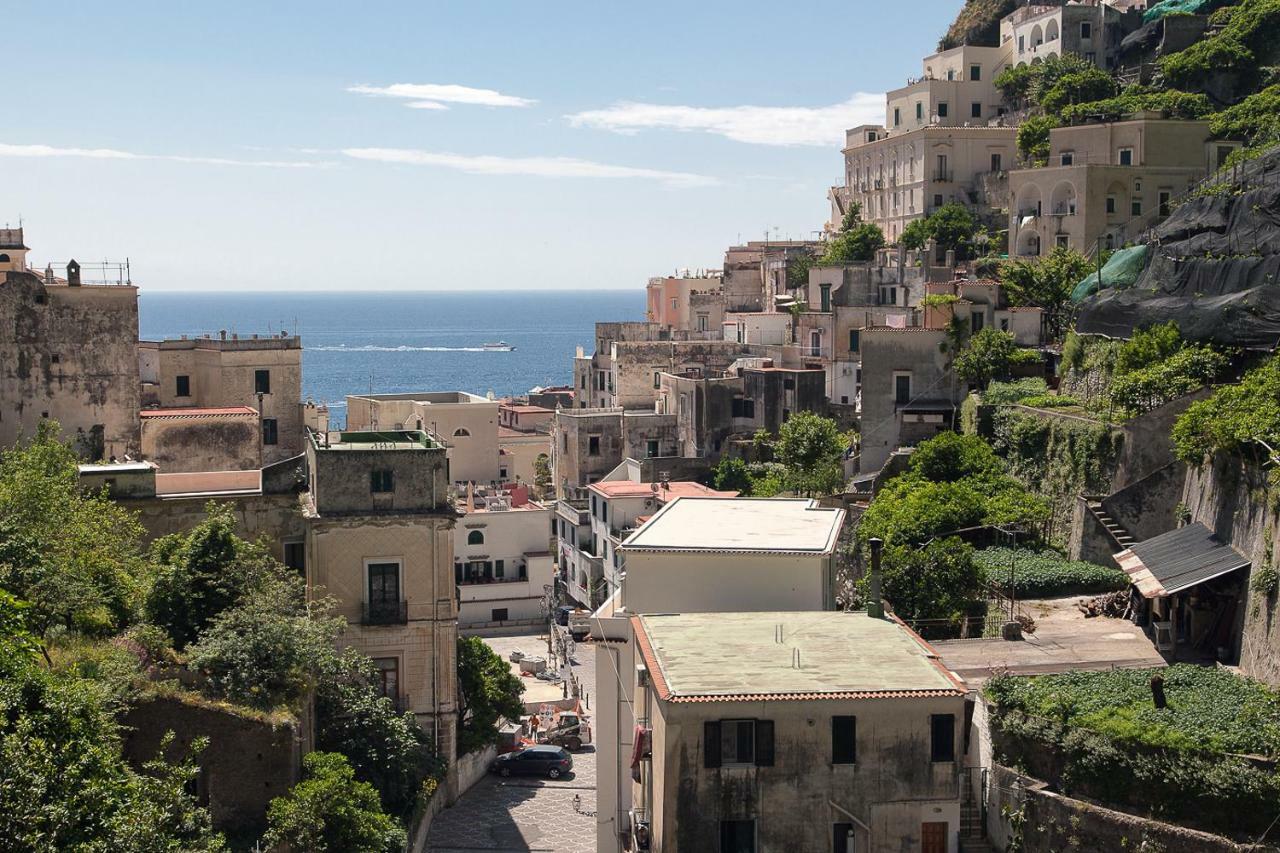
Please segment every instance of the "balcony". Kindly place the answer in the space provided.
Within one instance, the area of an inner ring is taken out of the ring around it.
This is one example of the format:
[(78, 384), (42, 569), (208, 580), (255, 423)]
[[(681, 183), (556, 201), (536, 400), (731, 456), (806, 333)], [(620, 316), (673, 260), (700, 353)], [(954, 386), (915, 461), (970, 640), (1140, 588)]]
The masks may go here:
[(950, 183), (954, 182), (954, 170), (934, 170), (932, 173), (932, 181), (936, 183)]
[(362, 624), (368, 626), (406, 624), (408, 620), (407, 615), (407, 600), (399, 601), (381, 601), (367, 602), (363, 605)]

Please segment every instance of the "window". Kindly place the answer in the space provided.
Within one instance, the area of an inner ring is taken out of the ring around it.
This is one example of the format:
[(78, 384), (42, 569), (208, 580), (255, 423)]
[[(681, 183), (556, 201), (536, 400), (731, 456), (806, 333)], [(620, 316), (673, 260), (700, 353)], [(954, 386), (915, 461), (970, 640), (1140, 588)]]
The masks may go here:
[(1096, 52), (1086, 52), (1085, 57), (1086, 61), (1092, 64), (1096, 64)]
[(452, 435), (455, 437), (470, 437), (470, 433), (468, 429), (461, 427), (455, 429)]
[(1008, 332), (1009, 330), (1010, 322), (1008, 318), (1001, 318), (999, 322), (999, 327), (1002, 332)]
[(1002, 171), (1002, 153), (992, 153), (990, 159), (990, 171), (994, 172), (998, 172)]
[(954, 69), (948, 68), (946, 74), (946, 79), (949, 81), (953, 81), (955, 78), (955, 73)]
[(1060, 165), (1065, 166), (1069, 166), (1073, 165), (1074, 157), (1074, 152), (1070, 151), (1065, 151), (1060, 153)]
[(175, 396), (180, 397), (190, 397), (190, 377), (186, 375), (180, 375), (175, 377)]
[(900, 405), (904, 405), (910, 402), (911, 398), (911, 374), (898, 374), (894, 376), (894, 384), (895, 404)]
[(1113, 195), (1107, 195), (1105, 203), (1105, 212), (1108, 214), (1112, 214), (1116, 213), (1116, 197)]
[(784, 377), (783, 382), (783, 386), (784, 390), (795, 390), (795, 379), (792, 377)]
[(671, 301), (671, 308), (674, 310), (678, 308), (678, 298), (673, 297)]
[(1069, 235), (1063, 234), (1055, 235), (1055, 246), (1064, 249), (1069, 248)]
[(400, 599), (399, 580), (400, 563), (387, 562), (389, 563), (370, 563), (367, 568), (368, 576), (368, 600), (371, 605), (381, 605), (398, 603)]
[(1131, 216), (1140, 216), (1142, 213), (1142, 203), (1140, 199), (1135, 199), (1131, 201)]
[(468, 533), (467, 544), (470, 545), (483, 545), (485, 541), (483, 531), (479, 530), (473, 530)]
[(588, 456), (600, 456), (600, 440), (598, 436), (591, 436), (588, 440)]
[(973, 311), (971, 314), (971, 331), (976, 334), (982, 330), (985, 320), (985, 315), (980, 311)]
[(646, 451), (649, 458), (657, 457), (659, 453), (659, 444), (658, 440), (650, 439), (646, 443)]
[(900, 108), (895, 107), (893, 116), (894, 120), (894, 126), (900, 126)]
[(1133, 149), (1128, 147), (1124, 148), (1120, 148), (1118, 152), (1118, 165), (1127, 166), (1133, 165)]
[(1092, 27), (1091, 22), (1085, 21), (1080, 23), (1080, 38), (1083, 40), (1087, 40), (1091, 39), (1092, 33)]
[(1018, 36), (1018, 51), (1021, 55), (1021, 53), (1025, 52), (1025, 36)]
[(822, 312), (831, 312), (831, 284), (820, 284), (820, 303)]
[(493, 576), (497, 579), (501, 579), (505, 577), (505, 560), (495, 560), (494, 563)]
[(270, 380), (270, 371), (263, 369), (255, 370), (255, 393), (260, 394), (267, 394), (271, 393)]
[(933, 197), (933, 205), (935, 208), (943, 206), (943, 198), (942, 194), (935, 194)]
[(971, 105), (971, 118), (982, 119), (982, 104), (979, 102), (973, 102)]
[(969, 76), (971, 81), (979, 81), (982, 79), (981, 66), (976, 64), (971, 64), (970, 67)]
[(1160, 216), (1168, 216), (1170, 213), (1170, 207), (1171, 195), (1170, 191), (1161, 190), (1158, 194), (1158, 207)]
[(389, 470), (375, 470), (371, 472), (371, 492), (376, 493), (389, 493), (394, 491), (394, 480), (393, 471)]
[(850, 352), (858, 352), (860, 344), (860, 330), (856, 329), (851, 329), (849, 332), (849, 348)]
[(737, 765), (774, 766), (774, 725), (772, 720), (724, 720), (720, 721), (705, 721), (704, 726), (704, 767), (715, 768), (725, 765)]
[(955, 761), (955, 716), (950, 714), (941, 714), (939, 715), (931, 715), (931, 761), (937, 763)]
[(372, 661), (375, 671), (376, 680), (375, 685), (382, 696), (395, 700), (399, 698), (398, 679), (399, 662), (397, 658), (374, 658)]
[(754, 419), (755, 415), (754, 403), (754, 399), (750, 398), (734, 398), (731, 405), (731, 410), (732, 417), (750, 419)]
[(301, 541), (294, 541), (283, 543), (283, 561), (286, 567), (301, 572), (305, 572), (305, 544)]
[(832, 764), (856, 764), (856, 716), (832, 716)]
[(504, 622), (508, 620), (508, 608), (496, 608), (491, 610), (491, 621), (496, 622)]
[(944, 118), (948, 117), (949, 111), (949, 106), (947, 102), (939, 102), (937, 106), (937, 114), (939, 118)]
[(271, 418), (263, 418), (262, 423), (263, 444), (270, 446), (278, 445), (278, 423), (277, 419)]
[(755, 820), (721, 820), (720, 825), (720, 840), (719, 853), (755, 853), (756, 849), (755, 838)]
[(915, 109), (917, 122), (922, 121), (923, 117), (923, 106), (922, 102), (916, 102)]
[(855, 848), (854, 843), (854, 824), (850, 823), (835, 823), (833, 826), (833, 853), (854, 853)]

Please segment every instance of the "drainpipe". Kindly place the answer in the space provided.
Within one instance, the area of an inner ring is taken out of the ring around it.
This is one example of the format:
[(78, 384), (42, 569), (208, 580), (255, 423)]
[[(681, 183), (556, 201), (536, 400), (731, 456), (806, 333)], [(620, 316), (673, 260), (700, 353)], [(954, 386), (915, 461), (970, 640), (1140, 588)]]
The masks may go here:
[(884, 618), (884, 611), (881, 588), (882, 584), (881, 559), (883, 540), (873, 537), (869, 542), (871, 559), (870, 589), (867, 604), (867, 615), (874, 618)]

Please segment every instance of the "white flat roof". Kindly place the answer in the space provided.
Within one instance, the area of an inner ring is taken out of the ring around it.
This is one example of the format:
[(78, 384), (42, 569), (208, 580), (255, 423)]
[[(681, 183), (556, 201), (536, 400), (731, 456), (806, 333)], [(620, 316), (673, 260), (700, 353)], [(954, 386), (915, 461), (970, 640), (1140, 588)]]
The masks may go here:
[(834, 549), (845, 514), (843, 509), (822, 507), (813, 499), (735, 498), (711, 497), (680, 497), (668, 503), (622, 544), (626, 550), (646, 550), (754, 552), (829, 553)]

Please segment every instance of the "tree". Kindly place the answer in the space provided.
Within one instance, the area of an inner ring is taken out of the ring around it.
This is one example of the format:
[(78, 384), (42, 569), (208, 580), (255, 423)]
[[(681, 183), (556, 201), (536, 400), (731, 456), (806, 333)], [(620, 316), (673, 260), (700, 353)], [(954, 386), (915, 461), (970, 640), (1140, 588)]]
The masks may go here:
[(984, 389), (993, 379), (1007, 378), (1013, 365), (1039, 359), (1039, 354), (1018, 347), (1012, 334), (991, 328), (985, 328), (972, 336), (954, 361), (953, 367), (958, 376)]
[(916, 251), (923, 249), (928, 240), (932, 238), (933, 234), (927, 218), (912, 220), (903, 230), (899, 238), (901, 246), (906, 249)]
[(882, 230), (875, 223), (865, 222), (857, 225), (850, 230), (842, 233), (829, 242), (828, 247), (820, 262), (829, 265), (845, 264), (868, 261), (874, 257), (877, 250), (884, 246), (885, 240)]
[(167, 631), (179, 650), (195, 640), (215, 617), (235, 604), (260, 580), (285, 571), (261, 545), (243, 540), (235, 534), (235, 518), (231, 505), (210, 502), (205, 507), (206, 519), (189, 532), (170, 535), (153, 544), (152, 555), (160, 569), (145, 604), (149, 618)]
[(459, 702), (458, 753), (462, 754), (497, 741), (499, 718), (518, 720), (524, 710), (520, 699), (525, 687), (516, 676), (512, 675), (508, 664), (479, 637), (463, 637), (458, 639), (458, 682)]
[(1087, 68), (1063, 74), (1041, 97), (1041, 105), (1047, 115), (1061, 116), (1065, 108), (1074, 105), (1098, 101), (1109, 98), (1117, 94), (1118, 86), (1112, 75), (1095, 66), (1091, 65)]
[(377, 690), (372, 660), (356, 650), (350, 648), (324, 663), (316, 692), (316, 748), (322, 751), (341, 753), (351, 764), (357, 779), (372, 784), (379, 792), (384, 808), (393, 815), (407, 815), (414, 805), (424, 776), (443, 776), (443, 763), (431, 748), (431, 744), (410, 712), (398, 713), (391, 699)]
[(958, 202), (950, 202), (935, 210), (928, 218), (928, 228), (938, 247), (944, 251), (955, 250), (957, 259), (968, 258), (976, 234), (979, 230), (978, 222), (967, 208)]
[(236, 703), (265, 710), (294, 702), (315, 685), (321, 671), (334, 654), (335, 643), (345, 626), (343, 617), (330, 615), (332, 600), (306, 601), (304, 581), (295, 574), (282, 574), (260, 580), (239, 604), (216, 615), (188, 652), (188, 663), (208, 675), (207, 689), (213, 694)]
[(911, 456), (908, 468), (913, 474), (935, 482), (953, 482), (969, 478), (989, 478), (1004, 475), (1004, 466), (989, 444), (978, 435), (964, 435), (952, 432), (944, 432), (921, 444)]
[(842, 219), (840, 231), (847, 232), (851, 230), (861, 222), (861, 206), (859, 202), (855, 201), (850, 201), (847, 209)]
[(1043, 166), (1047, 163), (1050, 150), (1050, 131), (1058, 124), (1052, 117), (1041, 115), (1027, 118), (1018, 128), (1016, 139), (1018, 149), (1023, 158), (1034, 166)]
[(548, 495), (552, 486), (552, 473), (548, 454), (539, 452), (534, 461), (534, 485), (540, 497)]
[(722, 456), (713, 473), (713, 484), (715, 489), (725, 491), (737, 491), (743, 496), (749, 496), (751, 492), (751, 478), (746, 463), (739, 457)]
[(847, 437), (840, 432), (834, 420), (808, 412), (801, 412), (792, 416), (781, 426), (778, 439), (774, 446), (777, 461), (785, 468), (787, 485), (796, 492), (830, 494), (842, 490), (844, 483), (843, 456), (849, 445)]
[(135, 617), (150, 569), (141, 551), (142, 529), (135, 514), (124, 509), (103, 494), (85, 494), (78, 484), (78, 458), (58, 437), (60, 428), (54, 420), (42, 421), (35, 437), (4, 452), (0, 462), (0, 586), (29, 605), (25, 620), (35, 637), (46, 639), (54, 630), (75, 631), (92, 636), (108, 636), (126, 625)]
[(815, 263), (815, 259), (812, 253), (806, 252), (796, 252), (788, 257), (786, 266), (787, 286), (792, 289), (806, 286), (809, 279), (809, 271)]
[(377, 792), (372, 785), (357, 780), (350, 765), (342, 755), (326, 752), (312, 752), (303, 758), (304, 778), (285, 795), (271, 801), (267, 814), (269, 828), (264, 840), (270, 846), (283, 845), (295, 853), (397, 853), (408, 843), (404, 830), (381, 809)]
[(981, 590), (981, 572), (973, 557), (973, 549), (958, 537), (931, 541), (922, 548), (900, 545), (886, 548), (882, 557), (882, 595), (893, 607), (895, 614), (906, 620), (946, 620), (954, 622), (963, 617), (967, 606), (977, 599)]
[(1073, 289), (1090, 273), (1090, 261), (1076, 250), (1057, 246), (1049, 255), (1037, 260), (1018, 260), (1003, 264), (1000, 269), (1001, 283), (1011, 305), (1041, 307), (1044, 311), (1045, 325), (1053, 340), (1059, 340), (1063, 333)]

